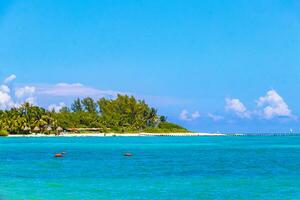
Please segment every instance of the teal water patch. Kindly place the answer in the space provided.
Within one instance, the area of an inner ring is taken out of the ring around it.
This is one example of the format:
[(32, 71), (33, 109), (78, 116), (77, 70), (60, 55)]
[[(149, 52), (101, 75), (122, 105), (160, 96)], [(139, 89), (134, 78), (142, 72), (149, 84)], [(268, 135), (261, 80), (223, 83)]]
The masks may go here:
[[(123, 137), (116, 137), (112, 138), (0, 138), (0, 200), (63, 200), (123, 199), (252, 199), (300, 199), (300, 142), (300, 137)], [(65, 151), (65, 158), (55, 158), (54, 154)], [(126, 152), (132, 153), (133, 157), (123, 157)]]

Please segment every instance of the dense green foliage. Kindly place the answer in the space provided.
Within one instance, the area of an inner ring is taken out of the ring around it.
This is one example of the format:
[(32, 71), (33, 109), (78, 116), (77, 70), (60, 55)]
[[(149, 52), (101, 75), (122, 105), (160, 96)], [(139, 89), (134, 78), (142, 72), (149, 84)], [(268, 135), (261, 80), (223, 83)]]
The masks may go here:
[(53, 116), (53, 114), (40, 107), (30, 105), (29, 103), (24, 104), (18, 108), (13, 108), (10, 110), (0, 111), (0, 130), (8, 131), (9, 133), (14, 134), (19, 134), (28, 133), (36, 128), (38, 128), (41, 130), (49, 131), (51, 129), (48, 127), (56, 127), (57, 125), (56, 119)]
[(9, 134), (10, 133), (6, 130), (0, 130), (0, 137), (8, 136)]
[(37, 106), (33, 106), (27, 103), (18, 108), (13, 108), (10, 110), (0, 111), (0, 130), (3, 130), (3, 133), (8, 132), (12, 134), (24, 134), (34, 132), (40, 132), (48, 134), (53, 133), (60, 129), (59, 126), (65, 129), (72, 128), (95, 128), (99, 132), (115, 132), (119, 133), (128, 132), (187, 132), (187, 130), (177, 125), (167, 122), (166, 117), (158, 115), (156, 109), (149, 107), (143, 100), (137, 100), (133, 97), (118, 95), (117, 99), (107, 99), (103, 98), (97, 101), (95, 101), (89, 97), (82, 99), (76, 99), (70, 108), (64, 107), (58, 112), (50, 111), (52, 112), (47, 111), (43, 108)]
[(134, 97), (122, 96), (120, 94), (116, 100), (109, 100), (102, 98), (97, 102), (100, 109), (100, 112), (103, 122), (105, 122), (105, 126), (110, 128), (116, 131), (139, 131), (143, 130), (148, 127), (154, 127), (159, 119), (157, 115), (157, 111), (153, 108), (151, 108), (143, 101), (137, 101)]
[(180, 126), (179, 125), (168, 122), (162, 122), (156, 127), (149, 127), (144, 130), (145, 132), (150, 133), (183, 133), (188, 132), (188, 130), (183, 128)]

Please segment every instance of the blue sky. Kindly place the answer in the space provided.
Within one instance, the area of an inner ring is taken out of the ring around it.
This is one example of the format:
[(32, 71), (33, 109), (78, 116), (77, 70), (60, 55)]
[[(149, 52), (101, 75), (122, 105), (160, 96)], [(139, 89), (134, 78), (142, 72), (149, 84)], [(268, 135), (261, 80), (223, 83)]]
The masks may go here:
[[(245, 132), (282, 131), (300, 131), (298, 116), (300, 116), (299, 98), (300, 58), (300, 2), (295, 0), (277, 0), (229, 1), (217, 0), (201, 1), (191, 0), (187, 1), (181, 0), (149, 1), (125, 0), (71, 0), (2, 0), (0, 4), (0, 76), (3, 81), (0, 97), (0, 106), (4, 108), (26, 100), (45, 107), (69, 104), (75, 97), (88, 95), (97, 98), (103, 96), (112, 97), (118, 92), (131, 94), (144, 99), (157, 108), (161, 114), (167, 115), (169, 120), (198, 131)], [(11, 81), (3, 82), (10, 75), (15, 75)]]

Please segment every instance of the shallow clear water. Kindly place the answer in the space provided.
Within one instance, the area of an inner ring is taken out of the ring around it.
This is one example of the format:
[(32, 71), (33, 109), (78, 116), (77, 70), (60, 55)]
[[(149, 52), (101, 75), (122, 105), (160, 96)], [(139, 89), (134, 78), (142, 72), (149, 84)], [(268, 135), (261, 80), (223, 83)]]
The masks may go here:
[[(265, 199), (300, 199), (300, 137), (124, 137), (116, 137), (112, 138), (0, 138), (0, 200), (57, 200), (130, 199), (227, 199)], [(63, 151), (68, 152), (64, 158), (54, 158), (54, 154)], [(134, 157), (123, 157), (126, 152), (134, 153)]]

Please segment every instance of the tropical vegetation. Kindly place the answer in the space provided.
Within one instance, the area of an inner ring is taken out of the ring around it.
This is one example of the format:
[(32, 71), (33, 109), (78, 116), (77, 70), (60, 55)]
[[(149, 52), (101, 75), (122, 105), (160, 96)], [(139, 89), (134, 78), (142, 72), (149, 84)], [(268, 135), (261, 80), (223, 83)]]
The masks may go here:
[(55, 110), (49, 111), (41, 107), (25, 103), (19, 107), (13, 108), (9, 110), (0, 110), (0, 136), (5, 136), (9, 134), (18, 134), (41, 133), (49, 134), (56, 133), (63, 130), (87, 130), (89, 129), (104, 133), (110, 132), (115, 133), (122, 133), (145, 132), (155, 133), (160, 132), (164, 133), (173, 132), (188, 132), (187, 130), (178, 125), (168, 122), (166, 116), (160, 116), (157, 114), (157, 110), (151, 107), (142, 100), (137, 100), (134, 96), (118, 95), (116, 99), (110, 99), (102, 98), (97, 101), (89, 97), (82, 99), (76, 99), (70, 107), (62, 107), (59, 112), (55, 112)]

